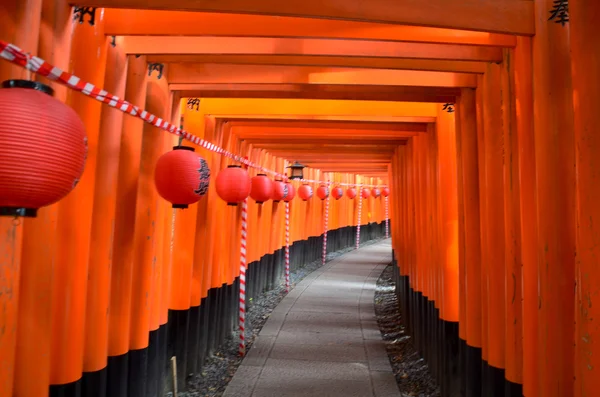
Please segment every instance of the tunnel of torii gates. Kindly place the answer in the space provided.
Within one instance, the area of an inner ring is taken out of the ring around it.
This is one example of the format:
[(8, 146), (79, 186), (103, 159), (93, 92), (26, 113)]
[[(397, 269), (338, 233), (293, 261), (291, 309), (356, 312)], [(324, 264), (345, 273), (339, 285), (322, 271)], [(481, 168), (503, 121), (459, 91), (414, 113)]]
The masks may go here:
[[(176, 361), (182, 388), (186, 375), (200, 372), (205, 358), (243, 325), (244, 300), (286, 282), (286, 270), (323, 258), (323, 249), (334, 251), (389, 234), (403, 321), (446, 396), (598, 396), (600, 392), (599, 294), (600, 216), (600, 1), (590, 0), (489, 0), (450, 2), (443, 0), (297, 1), (87, 0), (85, 8), (62, 0), (2, 0), (0, 4), (0, 79), (7, 82), (0, 91), (0, 396), (161, 396), (169, 387), (172, 356)], [(296, 161), (303, 165), (303, 180), (289, 177), (300, 168), (286, 168)]]

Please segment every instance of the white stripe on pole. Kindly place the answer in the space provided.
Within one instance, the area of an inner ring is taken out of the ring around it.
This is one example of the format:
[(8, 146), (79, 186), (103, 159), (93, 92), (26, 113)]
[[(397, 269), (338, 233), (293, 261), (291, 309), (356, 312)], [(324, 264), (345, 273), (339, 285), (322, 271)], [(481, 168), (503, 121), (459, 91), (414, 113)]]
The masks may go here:
[(240, 356), (244, 356), (246, 348), (245, 343), (245, 320), (246, 298), (246, 252), (247, 230), (247, 217), (248, 199), (246, 198), (242, 203), (241, 219), (242, 219), (241, 241), (240, 256), (240, 273), (239, 308), (239, 329), (240, 333), (239, 350)]
[(358, 195), (357, 197), (359, 201), (358, 204), (358, 216), (357, 223), (356, 244), (356, 249), (358, 250), (360, 246), (360, 234), (361, 220), (362, 202), (363, 198), (362, 197), (362, 191), (363, 187), (359, 184)]

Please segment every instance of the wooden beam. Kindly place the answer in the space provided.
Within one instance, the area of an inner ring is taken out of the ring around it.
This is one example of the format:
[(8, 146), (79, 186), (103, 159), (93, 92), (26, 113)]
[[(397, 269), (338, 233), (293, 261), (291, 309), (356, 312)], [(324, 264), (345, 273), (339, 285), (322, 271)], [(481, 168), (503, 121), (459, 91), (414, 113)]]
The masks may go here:
[(533, 2), (518, 0), (465, 0), (450, 2), (446, 0), (371, 0), (367, 3), (361, 0), (310, 0), (296, 1), (262, 0), (184, 0), (86, 0), (86, 5), (94, 7), (195, 11), (303, 17), (312, 18), (345, 20), (458, 29), (514, 34), (531, 35), (535, 34)]
[(288, 120), (266, 119), (236, 119), (227, 121), (231, 127), (235, 127), (239, 126), (246, 127), (257, 127), (274, 129), (289, 128), (299, 128), (328, 130), (329, 129), (338, 129), (394, 131), (397, 133), (412, 132), (427, 132), (427, 125), (424, 123), (415, 123), (363, 121), (327, 120), (317, 120), (295, 119)]
[(387, 69), (438, 71), (470, 73), (485, 73), (486, 63), (477, 61), (438, 60), (379, 57), (356, 57), (334, 56), (294, 55), (222, 55), (216, 54), (200, 55), (180, 54), (176, 55), (170, 54), (147, 55), (148, 62), (157, 63), (182, 63), (264, 65), (312, 66)]
[(271, 55), (297, 55), (375, 57), (412, 58), (440, 60), (457, 60), (468, 61), (501, 62), (503, 58), (501, 48), (465, 45), (357, 40), (310, 39), (292, 38), (223, 37), (124, 36), (123, 41), (124, 51), (128, 54), (144, 55), (157, 54), (193, 54), (200, 55), (204, 54)]
[(236, 84), (279, 84), (283, 83), (300, 84), (324, 84), (369, 85), (440, 87), (477, 87), (476, 75), (462, 73), (390, 70), (386, 69), (327, 68), (250, 65), (223, 65), (207, 64), (203, 65), (187, 64), (170, 64), (168, 75), (168, 81), (172, 84)]
[(286, 127), (281, 128), (260, 126), (241, 126), (231, 125), (231, 133), (242, 139), (257, 138), (270, 138), (274, 136), (278, 137), (310, 139), (335, 138), (342, 138), (347, 141), (367, 139), (386, 139), (384, 140), (394, 139), (399, 137), (406, 138), (417, 135), (423, 132), (415, 131), (372, 130), (358, 129), (316, 129), (308, 128)]
[(216, 120), (221, 120), (225, 122), (257, 120), (263, 120), (292, 121), (300, 120), (309, 121), (328, 121), (361, 122), (406, 123), (417, 123), (419, 124), (436, 123), (436, 117), (428, 116), (389, 116), (367, 115), (348, 115), (344, 114), (338, 115), (308, 114), (243, 114), (221, 113), (214, 116)]
[(328, 85), (322, 84), (223, 84), (171, 84), (169, 89), (180, 93), (182, 97), (215, 98), (270, 98), (293, 99), (323, 99), (409, 102), (454, 103), (460, 94), (460, 88), (439, 87), (377, 86), (373, 85), (365, 86), (334, 84)]
[(314, 38), (417, 42), (421, 43), (464, 44), (489, 46), (516, 47), (516, 37), (511, 35), (471, 31), (413, 26), (406, 26), (350, 21), (240, 14), (209, 13), (201, 12), (112, 9), (104, 9), (104, 27), (106, 35), (124, 36), (128, 35), (143, 36), (214, 36), (261, 37)]

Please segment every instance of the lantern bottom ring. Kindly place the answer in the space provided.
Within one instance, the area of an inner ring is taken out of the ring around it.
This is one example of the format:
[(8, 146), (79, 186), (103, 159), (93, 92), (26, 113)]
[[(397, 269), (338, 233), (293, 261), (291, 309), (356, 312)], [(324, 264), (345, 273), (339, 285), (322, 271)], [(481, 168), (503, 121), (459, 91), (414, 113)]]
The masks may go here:
[(188, 205), (186, 204), (172, 204), (172, 208), (175, 209), (187, 209), (188, 207)]
[(0, 207), (0, 216), (23, 217), (29, 217), (33, 218), (37, 217), (37, 213), (38, 209), (31, 208), (15, 207)]
[(238, 203), (227, 203), (228, 206), (238, 206)]

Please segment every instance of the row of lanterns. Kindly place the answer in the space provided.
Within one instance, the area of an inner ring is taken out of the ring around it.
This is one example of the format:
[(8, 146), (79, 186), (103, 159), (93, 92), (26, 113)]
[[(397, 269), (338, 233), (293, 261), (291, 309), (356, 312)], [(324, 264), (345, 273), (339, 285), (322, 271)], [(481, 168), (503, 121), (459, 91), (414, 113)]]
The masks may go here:
[[(186, 208), (200, 199), (202, 195), (207, 194), (210, 178), (210, 170), (207, 163), (202, 157), (195, 153), (193, 148), (180, 145), (173, 148), (174, 150), (163, 155), (156, 164), (155, 177), (155, 182), (159, 195), (173, 204), (173, 208)], [(289, 202), (295, 198), (296, 192), (293, 184), (280, 179), (272, 180), (265, 174), (259, 174), (251, 178), (247, 170), (237, 165), (230, 165), (219, 173), (216, 180), (216, 191), (219, 197), (230, 205), (235, 206), (250, 197), (258, 204), (262, 204), (269, 200)], [(389, 196), (389, 190), (386, 186), (383, 190), (377, 189), (362, 188), (361, 196), (365, 199), (371, 196), (375, 198)], [(303, 184), (298, 189), (298, 196), (305, 201), (309, 200), (313, 195), (313, 188), (308, 184)], [(291, 167), (290, 179), (302, 179), (302, 165), (295, 163)], [(323, 200), (329, 197), (330, 191), (327, 185), (323, 184), (316, 191), (317, 197)], [(343, 197), (343, 189), (337, 185), (331, 190), (331, 195), (337, 200)], [(356, 188), (347, 188), (346, 192), (347, 198), (354, 199), (357, 194)]]
[[(75, 188), (83, 172), (87, 155), (87, 139), (84, 125), (74, 110), (54, 97), (52, 88), (42, 83), (26, 80), (9, 80), (2, 83), (0, 98), (0, 144), (2, 155), (0, 162), (0, 216), (17, 216), (36, 217), (38, 209), (52, 204), (63, 198)], [(174, 150), (161, 156), (157, 162), (155, 170), (155, 185), (160, 196), (173, 204), (173, 208), (186, 208), (197, 201), (208, 192), (211, 174), (208, 163), (191, 148), (180, 144)], [(296, 194), (294, 186), (289, 182), (278, 180), (273, 181), (263, 174), (250, 178), (247, 170), (239, 166), (230, 166), (220, 172), (216, 180), (217, 195), (231, 205), (236, 205), (251, 196), (259, 205), (269, 200), (276, 202), (293, 200)], [(362, 189), (363, 198), (389, 195), (389, 189)], [(298, 196), (303, 200), (308, 200), (314, 195), (310, 185), (304, 184), (298, 188)], [(296, 163), (289, 167), (291, 171), (290, 179), (303, 179), (303, 165)], [(327, 185), (321, 185), (316, 193), (320, 199), (325, 200), (330, 194)], [(342, 187), (337, 186), (330, 193), (338, 201), (343, 195)], [(352, 199), (356, 196), (356, 188), (348, 188), (345, 194)], [(25, 162), (22, 153), (29, 153)]]

